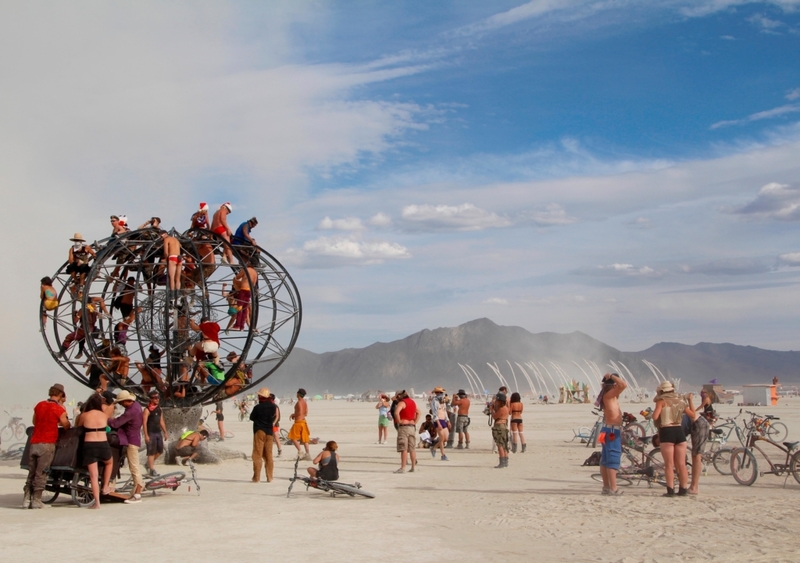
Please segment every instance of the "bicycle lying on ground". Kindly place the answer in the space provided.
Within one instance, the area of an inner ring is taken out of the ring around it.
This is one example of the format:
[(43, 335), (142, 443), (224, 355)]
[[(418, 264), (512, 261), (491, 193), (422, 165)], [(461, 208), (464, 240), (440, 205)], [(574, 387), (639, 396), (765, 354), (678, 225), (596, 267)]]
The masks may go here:
[(4, 461), (11, 460), (21, 460), (24, 452), (25, 446), (25, 442), (21, 442), (10, 445), (4, 452), (0, 453), (0, 460)]
[[(80, 507), (90, 507), (94, 502), (94, 496), (91, 489), (91, 482), (88, 474), (84, 471), (80, 471), (75, 473), (71, 486), (71, 493), (73, 502)], [(186, 473), (179, 471), (162, 475), (152, 476), (143, 475), (144, 485), (144, 490), (152, 492), (155, 497), (156, 490), (165, 488), (174, 491), (183, 483), (186, 482)], [(133, 492), (134, 488), (133, 478), (131, 476), (123, 483), (115, 487), (114, 492), (122, 494)], [(58, 492), (55, 492), (54, 496), (45, 502), (51, 503), (54, 502), (58, 496)]]
[[(778, 476), (791, 474), (799, 484), (800, 482), (800, 452), (797, 448), (800, 442), (787, 442), (779, 443), (754, 433), (750, 436), (747, 446), (735, 449), (731, 454), (730, 466), (734, 479), (741, 485), (752, 485), (760, 475), (772, 474)], [(786, 454), (783, 463), (773, 463), (766, 451), (760, 447), (758, 443), (766, 443)], [(764, 458), (770, 467), (769, 471), (759, 471), (757, 460), (753, 450), (758, 451)]]
[(294, 467), (294, 475), (290, 480), (290, 484), (287, 493), (288, 498), (296, 481), (300, 481), (306, 484), (306, 491), (311, 487), (322, 491), (329, 492), (332, 497), (339, 495), (347, 495), (351, 497), (358, 495), (370, 498), (375, 498), (375, 495), (362, 489), (360, 483), (356, 482), (353, 484), (347, 484), (334, 481), (328, 481), (321, 479), (308, 476), (298, 476), (298, 465), (301, 458), (297, 458)]

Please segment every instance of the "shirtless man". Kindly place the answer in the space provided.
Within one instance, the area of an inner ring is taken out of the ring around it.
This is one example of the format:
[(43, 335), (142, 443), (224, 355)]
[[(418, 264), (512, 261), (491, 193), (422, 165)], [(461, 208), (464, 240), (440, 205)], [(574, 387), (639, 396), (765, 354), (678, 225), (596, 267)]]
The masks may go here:
[(305, 453), (301, 460), (311, 460), (309, 449), (310, 434), (308, 428), (306, 420), (308, 410), (306, 400), (305, 402), (306, 391), (302, 388), (297, 391), (297, 402), (295, 405), (294, 412), (290, 417), (294, 422), (288, 436), (296, 448), (298, 453), (298, 457), (300, 457), (301, 451), (300, 444), (302, 443), (305, 449)]
[(466, 449), (469, 449), (470, 443), (470, 438), (468, 430), (470, 420), (468, 415), (471, 403), (465, 391), (462, 389), (457, 393), (455, 398), (451, 401), (452, 406), (457, 408), (457, 414), (455, 430), (458, 435), (458, 444), (456, 449), (464, 449), (464, 441), (466, 444)]
[(207, 439), (209, 434), (207, 430), (200, 430), (199, 432), (193, 431), (186, 431), (182, 433), (180, 439), (176, 445), (175, 455), (181, 458), (181, 464), (185, 465), (197, 458), (199, 443), (203, 440)]
[(169, 235), (166, 231), (162, 231), (160, 235), (162, 239), (164, 252), (163, 253), (164, 259), (167, 260), (168, 276), (168, 282), (169, 290), (180, 290), (181, 286), (181, 280), (180, 276), (181, 272), (181, 245), (177, 238)]
[(251, 264), (247, 263), (246, 267), (237, 273), (232, 283), (236, 304), (239, 308), (233, 325), (233, 329), (239, 331), (244, 329), (245, 325), (250, 326), (250, 320), (249, 316), (251, 300), (251, 289), (255, 289), (258, 274)]
[(510, 411), (505, 393), (498, 392), (491, 406), (491, 412), (494, 423), (492, 427), (492, 437), (497, 447), (499, 458), (499, 464), (494, 468), (504, 468), (508, 467), (508, 459), (509, 437), (508, 423)]
[(600, 432), (598, 440), (602, 445), (600, 468), (603, 481), (602, 494), (621, 495), (622, 491), (618, 490), (616, 482), (617, 472), (620, 466), (621, 450), (622, 413), (619, 404), (618, 398), (628, 385), (616, 373), (605, 375), (602, 380), (602, 388), (595, 404), (604, 414), (604, 422)]
[[(220, 236), (230, 244), (232, 233), (227, 221), (227, 217), (232, 211), (232, 207), (230, 203), (226, 202), (215, 212), (212, 219), (211, 228), (212, 232)], [(226, 247), (222, 258), (223, 262), (230, 264), (233, 263), (233, 256), (229, 247)]]

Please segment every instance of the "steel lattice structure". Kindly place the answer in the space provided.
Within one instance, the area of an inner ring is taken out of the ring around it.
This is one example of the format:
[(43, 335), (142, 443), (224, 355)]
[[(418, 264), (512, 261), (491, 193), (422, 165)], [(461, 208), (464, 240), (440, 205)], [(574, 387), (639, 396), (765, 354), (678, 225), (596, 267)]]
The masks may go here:
[[(141, 229), (91, 244), (97, 255), (81, 284), (63, 265), (51, 279), (58, 294), (58, 305), (53, 311), (40, 310), (49, 322), (41, 328), (44, 341), (56, 362), (75, 379), (93, 389), (104, 375), (116, 387), (125, 388), (144, 400), (151, 388), (159, 389), (164, 405), (187, 406), (205, 404), (249, 390), (267, 378), (287, 359), (299, 336), (302, 314), (300, 295), (290, 275), (275, 258), (258, 246), (232, 245), (210, 231), (195, 229), (181, 234), (170, 232), (181, 243), (181, 290), (168, 290), (167, 259), (159, 229)], [(201, 337), (197, 327), (203, 317), (220, 324), (218, 359), (215, 363), (196, 349)], [(255, 274), (255, 282), (249, 279), (247, 267)], [(227, 251), (234, 260), (222, 260)]]

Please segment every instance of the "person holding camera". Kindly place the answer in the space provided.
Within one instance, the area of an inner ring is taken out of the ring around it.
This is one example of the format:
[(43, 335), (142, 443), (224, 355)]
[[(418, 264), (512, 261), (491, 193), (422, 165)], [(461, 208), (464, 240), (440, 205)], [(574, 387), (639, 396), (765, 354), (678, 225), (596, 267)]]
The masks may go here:
[(628, 385), (615, 372), (604, 376), (602, 380), (602, 388), (594, 405), (604, 413), (604, 421), (598, 439), (601, 444), (601, 452), (600, 469), (603, 481), (602, 494), (615, 495), (624, 494), (617, 488), (616, 479), (617, 471), (619, 470), (622, 450), (621, 445), (622, 419), (622, 412), (619, 405), (619, 397)]

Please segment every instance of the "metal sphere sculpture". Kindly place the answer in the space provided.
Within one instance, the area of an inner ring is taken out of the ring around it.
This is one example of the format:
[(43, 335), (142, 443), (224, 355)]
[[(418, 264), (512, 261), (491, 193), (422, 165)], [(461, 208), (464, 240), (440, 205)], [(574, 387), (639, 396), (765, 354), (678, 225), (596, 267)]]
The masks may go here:
[[(271, 375), (287, 359), (299, 335), (302, 313), (300, 295), (290, 275), (275, 258), (257, 245), (232, 245), (209, 230), (193, 229), (181, 234), (149, 228), (129, 232), (88, 245), (97, 255), (82, 251), (83, 261), (66, 262), (52, 278), (58, 304), (44, 299), (41, 308), (41, 330), (45, 344), (58, 364), (76, 380), (93, 389), (108, 383), (131, 392), (142, 400), (154, 389), (159, 390), (164, 406), (190, 406), (206, 404), (245, 392)], [(208, 339), (208, 325), (218, 325), (218, 350)], [(165, 256), (165, 243), (174, 249), (175, 239), (180, 245), (180, 255)]]

